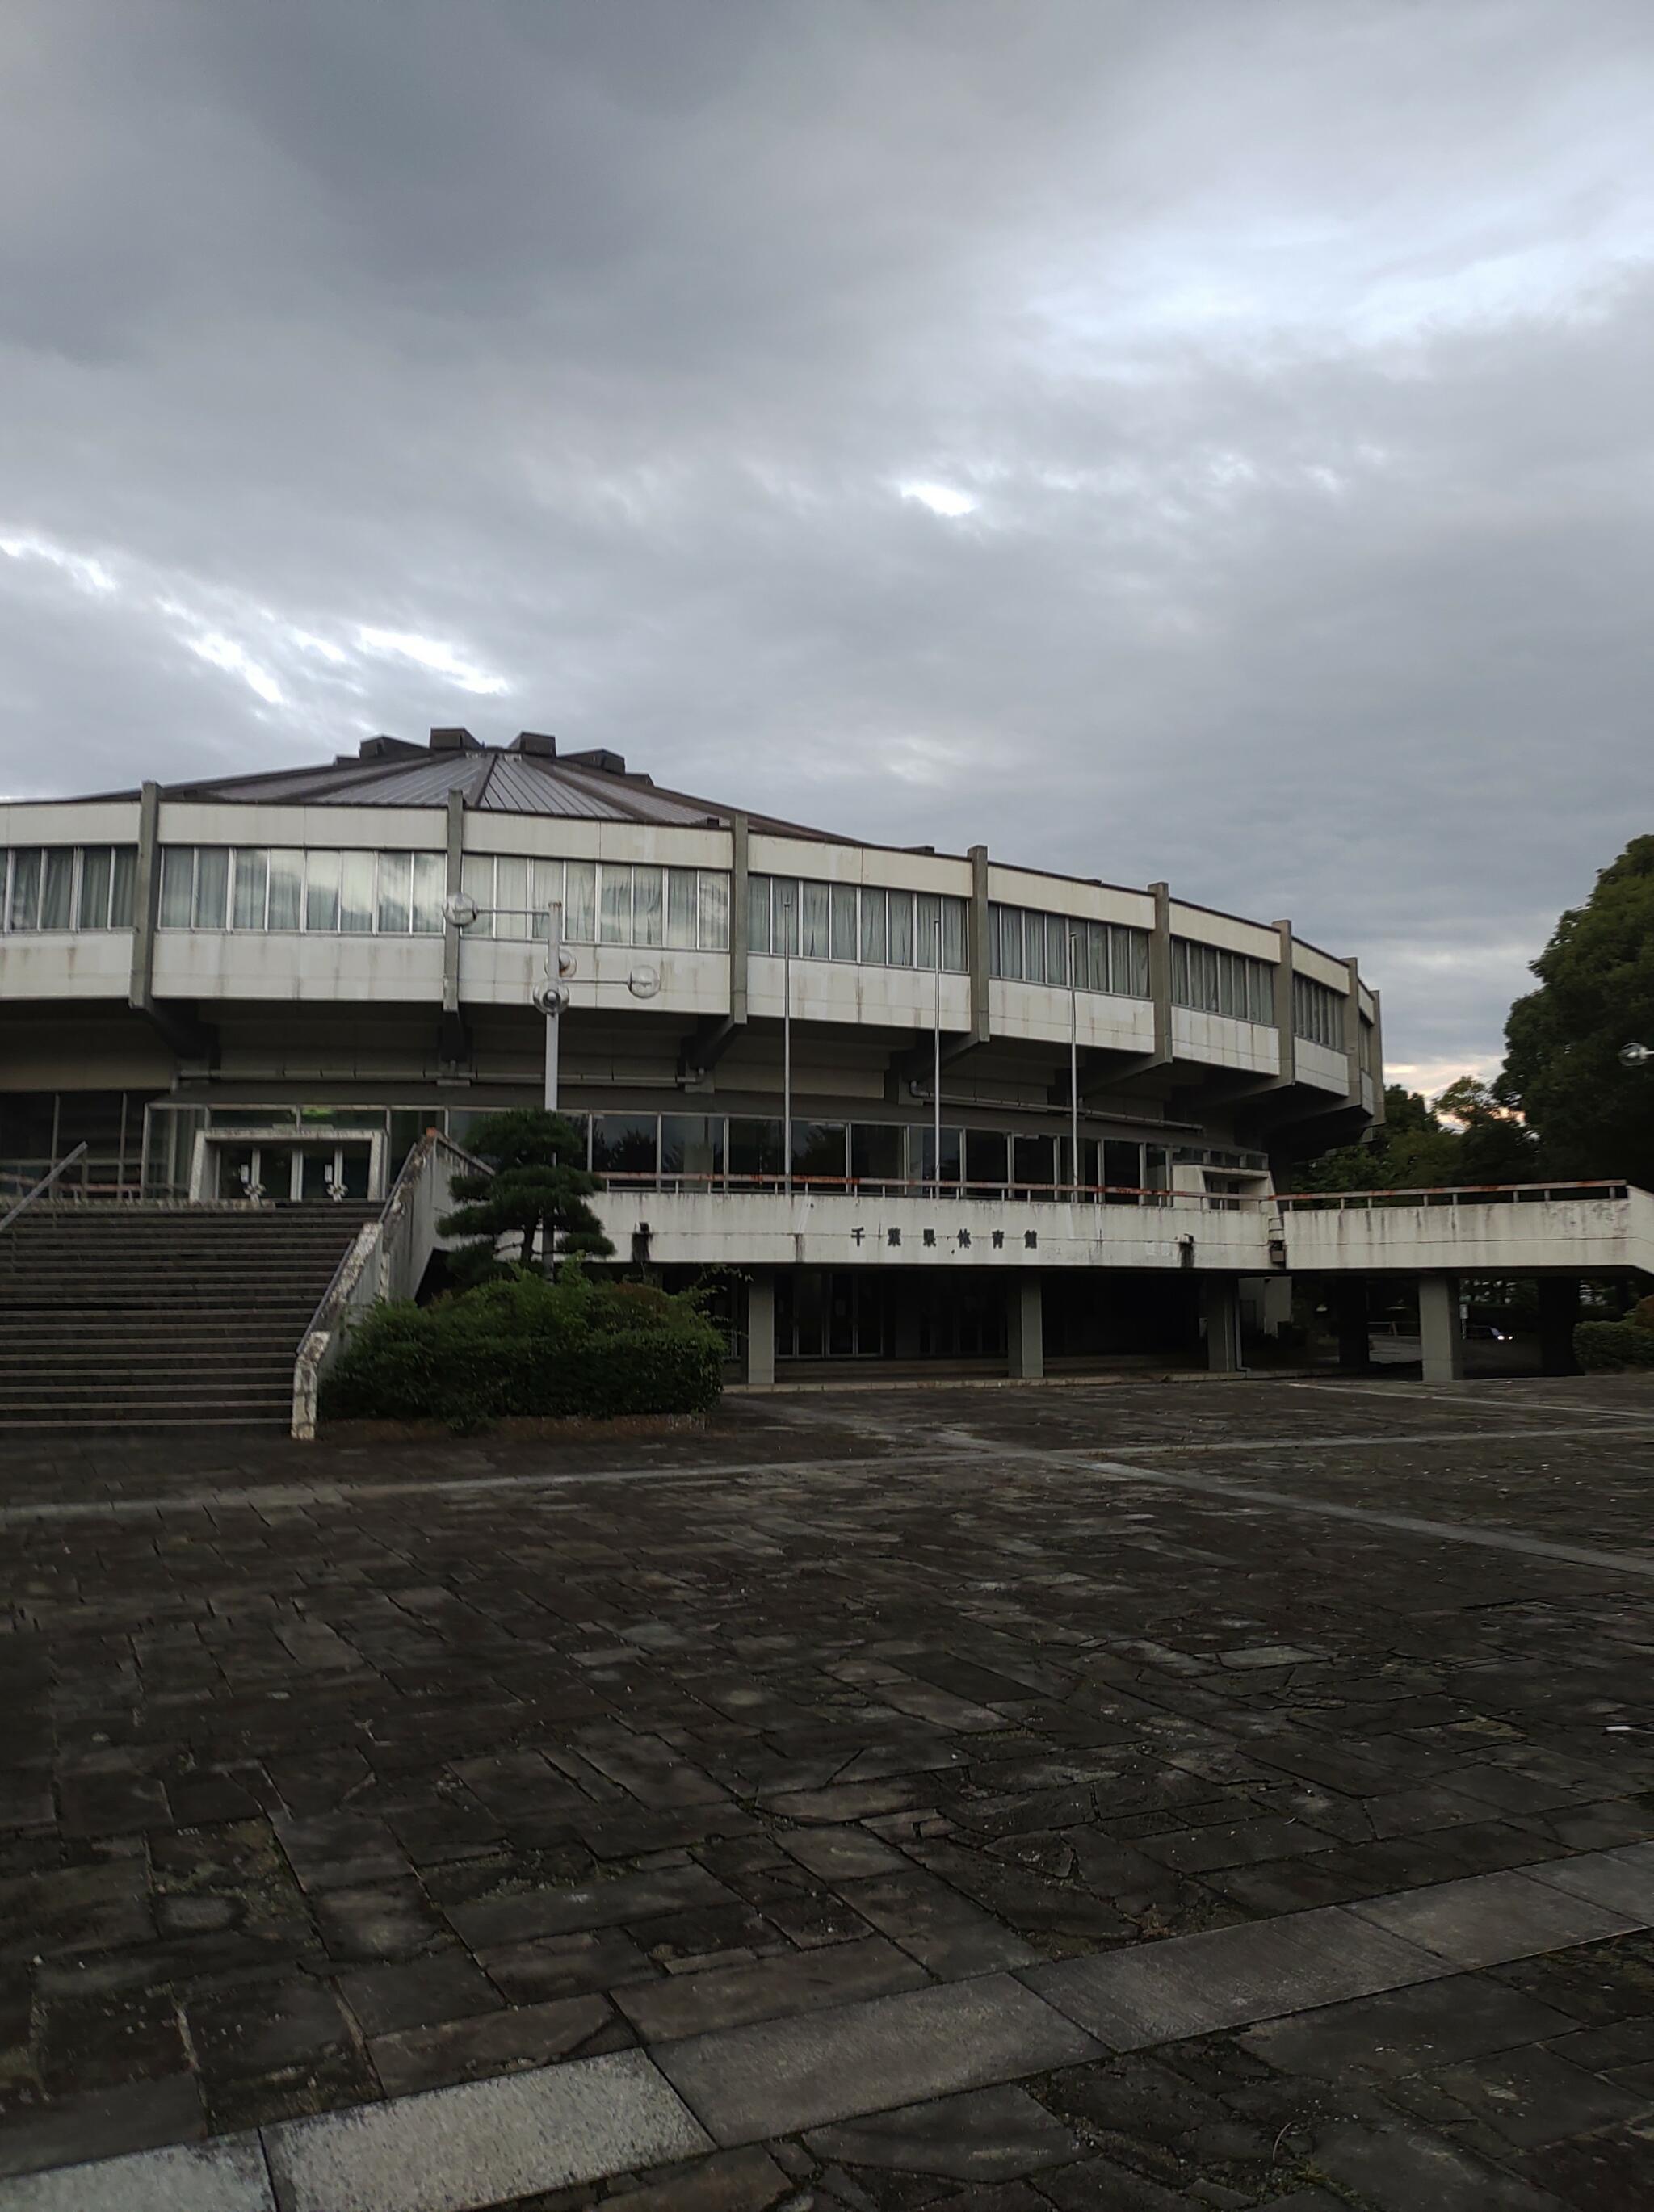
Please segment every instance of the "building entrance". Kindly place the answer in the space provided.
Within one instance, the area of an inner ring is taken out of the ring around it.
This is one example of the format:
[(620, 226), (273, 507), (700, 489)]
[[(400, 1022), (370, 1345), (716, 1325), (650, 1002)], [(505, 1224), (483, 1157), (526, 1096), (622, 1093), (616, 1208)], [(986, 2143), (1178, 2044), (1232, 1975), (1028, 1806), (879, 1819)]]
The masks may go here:
[(342, 1138), (331, 1133), (298, 1138), (223, 1134), (214, 1132), (204, 1138), (201, 1195), (227, 1200), (250, 1199), (266, 1202), (322, 1204), (365, 1200), (380, 1194), (378, 1152), (382, 1152), (382, 1140), (368, 1136)]

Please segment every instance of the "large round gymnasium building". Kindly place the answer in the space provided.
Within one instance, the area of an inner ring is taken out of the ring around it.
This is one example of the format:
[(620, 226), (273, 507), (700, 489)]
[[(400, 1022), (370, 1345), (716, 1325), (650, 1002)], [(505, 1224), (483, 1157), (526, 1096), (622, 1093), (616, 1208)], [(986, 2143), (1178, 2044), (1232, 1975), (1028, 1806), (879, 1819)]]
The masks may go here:
[(1298, 937), (1291, 923), (1216, 912), (1164, 883), (1126, 886), (1045, 873), (979, 845), (963, 854), (868, 844), (665, 787), (619, 757), (526, 732), (502, 749), (440, 728), (423, 744), (379, 736), (332, 764), (0, 808), (0, 1164), (13, 1188), (83, 1143), (76, 1173), (88, 1191), (184, 1203), (308, 1207), (381, 1200), (422, 1133), (435, 1127), (460, 1143), (476, 1116), (543, 1096), (545, 908), (556, 900), (572, 967), (560, 1030), (559, 1105), (583, 1130), (618, 1257), (675, 1282), (712, 1265), (728, 1270), (750, 1375), (806, 1375), (842, 1362), (964, 1363), (1030, 1374), (1044, 1364), (1198, 1352), (1206, 1283), (1238, 1283), (1223, 1248), (1299, 1156), (1357, 1135), (1382, 1108), (1379, 1006), (1354, 961)]

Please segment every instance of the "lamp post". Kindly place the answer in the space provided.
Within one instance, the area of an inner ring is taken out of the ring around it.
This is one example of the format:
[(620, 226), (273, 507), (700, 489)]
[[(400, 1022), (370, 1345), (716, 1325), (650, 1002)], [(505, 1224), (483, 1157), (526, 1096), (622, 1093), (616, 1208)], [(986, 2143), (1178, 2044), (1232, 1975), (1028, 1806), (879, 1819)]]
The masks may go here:
[(462, 891), (450, 895), (444, 903), (445, 919), (462, 933), (484, 916), (544, 916), (546, 927), (546, 973), (532, 992), (532, 1002), (545, 1017), (544, 1105), (548, 1114), (557, 1111), (559, 1077), (559, 1021), (570, 1000), (566, 980), (575, 973), (575, 957), (562, 944), (562, 901), (552, 900), (543, 908), (483, 907), (469, 894)]

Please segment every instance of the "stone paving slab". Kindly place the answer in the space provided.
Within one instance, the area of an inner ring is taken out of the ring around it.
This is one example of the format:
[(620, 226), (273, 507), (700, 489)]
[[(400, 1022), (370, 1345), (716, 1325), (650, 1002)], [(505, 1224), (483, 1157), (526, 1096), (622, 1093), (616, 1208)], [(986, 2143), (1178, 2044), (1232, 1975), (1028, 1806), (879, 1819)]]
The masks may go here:
[(996, 1976), (902, 1994), (654, 2047), (654, 2059), (718, 2142), (733, 2144), (783, 2135), (893, 2106), (1047, 2070), (1096, 2054), (1094, 2039), (1008, 1977)]
[(1280, 2014), (1298, 2012), (1434, 1977), (1450, 1970), (1438, 1957), (1335, 1907), (1028, 1970), (1019, 1978), (1113, 2050), (1128, 2051)]
[[(1134, 2022), (1179, 2038), (1030, 2072), (1006, 2049), (1016, 2092), (1090, 2136), (1085, 2158), (992, 2184), (934, 2178), (935, 2203), (992, 2187), (1004, 2205), (1263, 2202), (1324, 2187), (1292, 2148), (1334, 2124), (1453, 2146), (1468, 2165), (1592, 2212), (1646, 2211), (1654, 2072), (1654, 1940), (1647, 1928), (1654, 1796), (1645, 1619), (1654, 1381), (1433, 1389), (1291, 1383), (857, 1393), (739, 1401), (706, 1431), (646, 1443), (155, 1446), (8, 1454), (0, 1589), (0, 2175), (409, 2102), (392, 2093), (517, 2082), (720, 2034), (760, 2036), (842, 2010), (1042, 1973), (1187, 1978), (1186, 2005)], [(1476, 1970), (1426, 1946), (1436, 1980), (1355, 1998), (1338, 1944), (1237, 1990), (1316, 2008), (1261, 2025), (1212, 2007), (1224, 1976), (1178, 1965), (1183, 1943), (1306, 1921), (1390, 1942), (1383, 1900), (1458, 1887), (1458, 1953), (1504, 1961)], [(761, 2207), (774, 2179), (882, 2212), (899, 2171), (794, 2133), (768, 2139), (729, 2185)], [(671, 2212), (729, 2212), (710, 2148), (670, 2178), (638, 2167), (534, 2191), (534, 2212), (573, 2212), (596, 2188), (661, 2191)], [(1371, 2014), (1384, 2057), (1325, 2068), (1359, 2040), (1350, 2014)], [(952, 2079), (866, 2095), (994, 2099)], [(1367, 2203), (1392, 2182), (1365, 2151)], [(1510, 2094), (1542, 2111), (1501, 2126)], [(809, 2124), (869, 2127), (874, 2109)]]
[(280, 2125), (265, 2133), (279, 2212), (470, 2212), (519, 2197), (688, 2155), (710, 2147), (707, 2135), (642, 2054), (626, 2052)]
[(1351, 1914), (1460, 1966), (1475, 1967), (1601, 1940), (1627, 1932), (1641, 1924), (1639, 1916), (1617, 1911), (1546, 1881), (1531, 1880), (1523, 1871), (1508, 1871), (1420, 1888), (1396, 1896), (1365, 1900), (1347, 1907)]
[(221, 2138), (210, 2143), (168, 2146), (91, 2165), (70, 2166), (0, 2183), (0, 2212), (277, 2212), (263, 2148), (255, 2136)]

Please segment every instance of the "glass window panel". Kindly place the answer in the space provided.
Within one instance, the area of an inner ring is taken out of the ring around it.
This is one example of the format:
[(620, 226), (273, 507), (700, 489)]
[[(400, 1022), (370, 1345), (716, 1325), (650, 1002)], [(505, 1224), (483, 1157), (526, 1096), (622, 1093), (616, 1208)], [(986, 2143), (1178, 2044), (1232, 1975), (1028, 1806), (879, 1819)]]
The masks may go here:
[(133, 921), (137, 854), (134, 847), (120, 847), (113, 848), (110, 912), (110, 927), (119, 928), (131, 927)]
[(792, 1124), (793, 1170), (795, 1179), (817, 1180), (841, 1184), (847, 1175), (846, 1123), (794, 1120)]
[(892, 891), (889, 897), (889, 961), (892, 966), (912, 967), (915, 963), (913, 894), (906, 891)]
[(632, 941), (632, 872), (629, 864), (604, 863), (600, 870), (600, 941), (605, 944), (627, 945)]
[(721, 1179), (724, 1164), (724, 1123), (722, 1116), (666, 1115), (661, 1121), (661, 1172), (714, 1180)]
[(269, 854), (268, 928), (272, 931), (296, 930), (300, 926), (303, 878), (303, 853), (295, 849), (276, 849)]
[(493, 855), (465, 854), (461, 862), (461, 891), (475, 901), (481, 910), (478, 919), (464, 932), (466, 936), (487, 939), (496, 935), (496, 921), (490, 910), (495, 903), (495, 860)]
[(572, 943), (590, 944), (596, 939), (595, 894), (596, 866), (593, 861), (571, 860), (566, 863), (563, 922), (565, 937)]
[(527, 859), (520, 855), (500, 855), (496, 858), (495, 900), (500, 910), (495, 927), (497, 938), (524, 942), (532, 936), (529, 910), (529, 883)]
[(439, 935), (443, 932), (447, 878), (447, 860), (444, 854), (420, 853), (414, 855), (413, 928), (416, 933)]
[(1123, 927), (1116, 931), (1116, 988), (1121, 988), (1118, 978), (1122, 970), (1129, 978), (1128, 988), (1131, 994), (1141, 998), (1150, 997), (1150, 939), (1147, 932)]
[(1117, 1191), (1125, 1192), (1145, 1188), (1143, 1181), (1142, 1147), (1138, 1143), (1109, 1139), (1103, 1144), (1103, 1182)]
[(967, 1184), (972, 1188), (1003, 1188), (1008, 1179), (1008, 1139), (1005, 1132), (970, 1130), (965, 1133), (965, 1173)]
[[(527, 936), (544, 944), (547, 934), (547, 910), (552, 901), (562, 902), (562, 861), (536, 859), (527, 866), (526, 902), (531, 910), (524, 927)], [(560, 937), (568, 937), (566, 912), (559, 920)]]
[(860, 957), (864, 963), (885, 965), (886, 957), (887, 896), (884, 889), (863, 886), (860, 894)]
[(183, 928), (190, 927), (192, 902), (194, 848), (187, 847), (166, 847), (161, 852), (161, 878), (158, 920), (161, 927)]
[(1019, 981), (1024, 978), (1023, 940), (1023, 916), (1020, 909), (1006, 906), (1000, 908), (1000, 929), (1001, 973), (1006, 980)]
[(267, 852), (259, 848), (237, 848), (233, 856), (233, 890), (231, 908), (231, 927), (239, 931), (263, 931), (265, 927), (269, 870)]
[(332, 933), (338, 928), (340, 857), (338, 851), (307, 850), (306, 862), (305, 930), (314, 933)]
[(1012, 1140), (1012, 1174), (1015, 1186), (1045, 1196), (1057, 1180), (1055, 1141), (1053, 1135), (1018, 1135)]
[(693, 869), (671, 868), (666, 876), (666, 945), (672, 949), (694, 949), (697, 943), (697, 874)]
[(749, 952), (767, 956), (771, 951), (771, 913), (773, 900), (773, 881), (767, 876), (754, 875), (749, 878)]
[(922, 969), (933, 969), (938, 965), (940, 953), (940, 899), (934, 894), (917, 894), (915, 897), (915, 964)]
[(655, 1115), (599, 1115), (592, 1116), (591, 1159), (593, 1172), (653, 1176), (657, 1171), (658, 1119)]
[(43, 930), (68, 931), (72, 926), (73, 907), (74, 848), (46, 848), (44, 854), (39, 927)]
[(1189, 1004), (1189, 948), (1187, 941), (1174, 938), (1171, 948), (1171, 994), (1175, 1003), (1186, 1006)]
[(850, 1174), (855, 1180), (900, 1182), (904, 1174), (904, 1130), (901, 1125), (852, 1124), (850, 1151)]
[(338, 924), (341, 933), (372, 933), (376, 909), (376, 855), (371, 852), (350, 851), (341, 854)]
[(1036, 912), (1027, 912), (1023, 915), (1025, 980), (1032, 983), (1043, 983), (1046, 979), (1045, 958), (1046, 950), (1046, 935), (1043, 917)]
[(1109, 958), (1109, 934), (1107, 926), (1092, 921), (1086, 927), (1084, 951), (1085, 978), (1086, 986), (1093, 993), (1106, 993), (1110, 988)]
[(726, 874), (705, 870), (699, 874), (699, 939), (702, 949), (727, 951), (729, 943), (730, 878)]
[(412, 854), (386, 852), (378, 855), (377, 887), (377, 928), (382, 933), (400, 935), (409, 933), (411, 918), (412, 892)]
[(854, 962), (858, 952), (857, 890), (854, 885), (836, 884), (831, 887), (831, 957), (836, 961)]
[(1046, 968), (1048, 981), (1055, 984), (1066, 986), (1069, 979), (1068, 966), (1068, 935), (1072, 926), (1066, 917), (1054, 915), (1046, 916)]
[(794, 957), (800, 957), (800, 934), (801, 887), (797, 878), (773, 878), (771, 922), (771, 951), (777, 956), (788, 950)]
[(943, 902), (944, 965), (951, 972), (964, 972), (968, 965), (966, 941), (967, 933), (965, 901), (948, 896)]
[(830, 957), (831, 919), (830, 888), (824, 883), (806, 882), (800, 886), (801, 908), (800, 947), (803, 957), (824, 960)]
[(664, 872), (660, 866), (639, 865), (633, 869), (634, 903), (634, 943), (643, 947), (660, 947), (664, 942)]
[(782, 1172), (782, 1125), (779, 1120), (731, 1117), (728, 1126), (729, 1173), (735, 1177), (779, 1177)]
[(106, 846), (87, 848), (83, 852), (76, 927), (82, 930), (104, 929), (108, 922), (111, 877), (111, 848)]
[[(909, 1127), (909, 1179), (930, 1184), (937, 1181), (934, 1125), (928, 1122)], [(958, 1127), (944, 1125), (941, 1130), (941, 1183), (944, 1189), (957, 1189), (960, 1181), (962, 1132)]]

